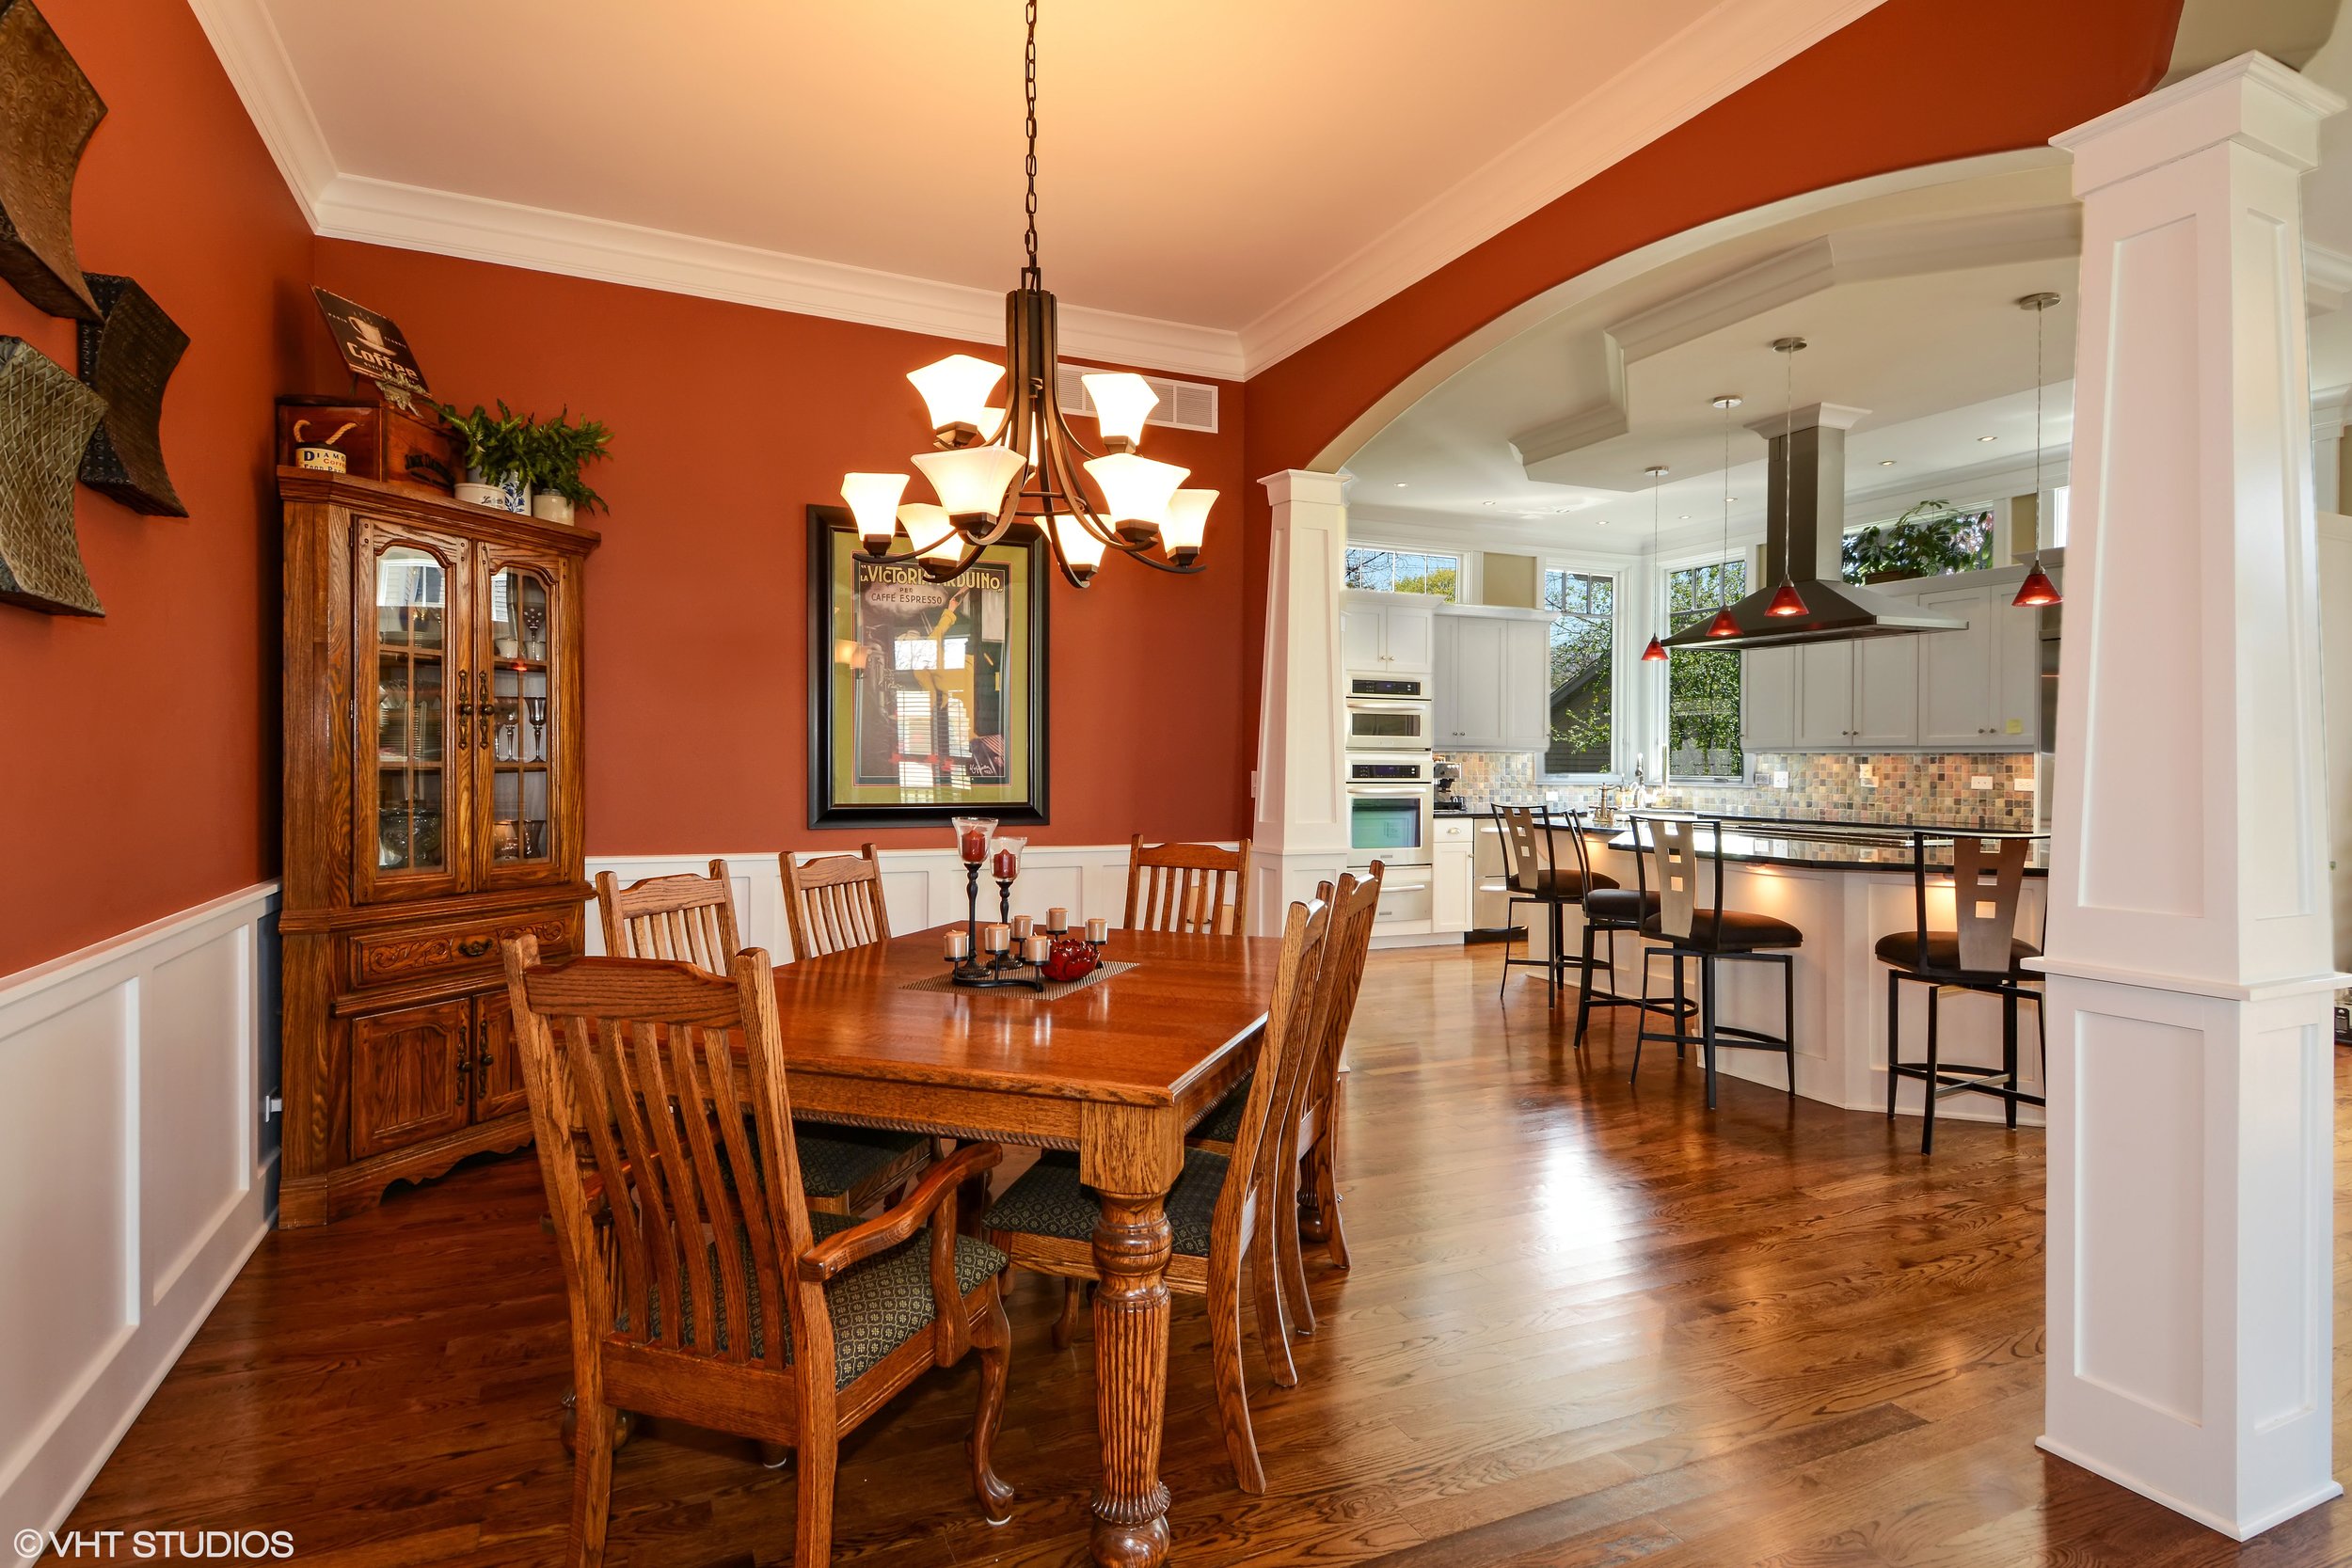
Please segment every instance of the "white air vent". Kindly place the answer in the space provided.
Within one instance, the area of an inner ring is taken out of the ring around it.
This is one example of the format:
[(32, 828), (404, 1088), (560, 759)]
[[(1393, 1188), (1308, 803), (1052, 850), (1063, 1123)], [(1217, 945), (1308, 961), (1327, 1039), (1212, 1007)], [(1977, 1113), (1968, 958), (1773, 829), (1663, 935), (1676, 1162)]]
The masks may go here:
[[(1156, 375), (1143, 377), (1160, 400), (1147, 419), (1146, 424), (1209, 433), (1218, 431), (1218, 388), (1213, 384), (1182, 381)], [(1101, 368), (1065, 363), (1058, 365), (1057, 396), (1064, 415), (1091, 417), (1093, 410), (1082, 381), (1083, 374)]]

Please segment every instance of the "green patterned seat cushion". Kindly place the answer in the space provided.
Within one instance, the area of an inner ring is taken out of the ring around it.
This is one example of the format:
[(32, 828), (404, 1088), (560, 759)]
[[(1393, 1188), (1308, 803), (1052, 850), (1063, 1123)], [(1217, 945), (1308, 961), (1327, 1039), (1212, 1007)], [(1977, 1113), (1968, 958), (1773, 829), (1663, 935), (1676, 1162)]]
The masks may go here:
[[(930, 1276), (930, 1230), (927, 1227), (898, 1246), (856, 1263), (824, 1286), (834, 1336), (836, 1388), (844, 1388), (914, 1337), (930, 1329), (936, 1319)], [(958, 1291), (967, 1293), (1002, 1270), (1009, 1260), (1000, 1250), (973, 1237), (956, 1237), (955, 1268)], [(743, 1250), (751, 1323), (750, 1354), (755, 1358), (766, 1354), (764, 1313), (749, 1235), (739, 1228), (739, 1243)], [(860, 1222), (855, 1217), (812, 1212), (809, 1216), (815, 1239), (819, 1242)], [(691, 1280), (680, 1279), (684, 1343), (694, 1344), (694, 1320)], [(730, 1349), (730, 1326), (723, 1295), (713, 1308), (715, 1338), (721, 1353)], [(661, 1330), (658, 1295), (648, 1291), (648, 1312), (657, 1338)], [(708, 1264), (714, 1280), (720, 1276), (716, 1243), (712, 1243)], [(616, 1327), (628, 1332), (628, 1313), (622, 1311)], [(784, 1359), (792, 1360), (791, 1346), (787, 1342)]]
[(1191, 1132), (1192, 1137), (1228, 1144), (1233, 1143), (1238, 1137), (1254, 1075), (1254, 1071), (1242, 1079), (1235, 1086)]
[(929, 1142), (927, 1134), (869, 1129), (795, 1118), (794, 1132), (804, 1193), (811, 1198), (830, 1198), (850, 1192), (862, 1181), (884, 1170), (913, 1149)]
[[(1080, 1182), (1075, 1163), (1046, 1157), (1031, 1167), (986, 1212), (984, 1229), (1023, 1233), (1089, 1242), (1100, 1221), (1101, 1208), (1092, 1191)], [(1184, 1169), (1165, 1201), (1176, 1253), (1205, 1258), (1209, 1251), (1213, 1217), (1230, 1163), (1224, 1154), (1197, 1148), (1186, 1150)]]

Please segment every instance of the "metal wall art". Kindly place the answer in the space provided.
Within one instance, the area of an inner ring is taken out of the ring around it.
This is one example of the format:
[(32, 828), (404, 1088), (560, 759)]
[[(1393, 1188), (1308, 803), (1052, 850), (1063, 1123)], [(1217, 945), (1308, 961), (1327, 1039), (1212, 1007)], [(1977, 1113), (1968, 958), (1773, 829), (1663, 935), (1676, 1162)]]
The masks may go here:
[(80, 556), (73, 512), (75, 472), (87, 445), (104, 410), (104, 400), (22, 339), (0, 336), (0, 600), (52, 613), (103, 614)]
[(103, 313), (76, 261), (72, 226), (72, 192), (83, 150), (106, 109), (103, 102), (31, 0), (0, 0), (0, 274), (35, 306), (52, 314), (97, 322)]
[(78, 325), (80, 378), (105, 400), (105, 414), (82, 454), (80, 480), (135, 511), (150, 515), (184, 516), (188, 514), (167, 471), (159, 432), (165, 388), (190, 340), (133, 278), (112, 275), (91, 274), (87, 279), (104, 316), (102, 322)]

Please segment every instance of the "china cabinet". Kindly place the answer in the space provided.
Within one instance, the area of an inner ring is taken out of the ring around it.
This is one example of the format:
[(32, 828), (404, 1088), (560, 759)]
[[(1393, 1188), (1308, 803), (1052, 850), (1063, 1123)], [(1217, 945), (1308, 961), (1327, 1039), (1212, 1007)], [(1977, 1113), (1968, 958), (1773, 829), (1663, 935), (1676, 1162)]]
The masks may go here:
[(446, 499), (407, 484), (280, 468), (284, 531), (283, 1166), (279, 1215), (286, 1226), (324, 1223), (374, 1204), (389, 1182), (437, 1176), (469, 1153), (519, 1147), (531, 1134), (498, 958), (501, 941), (529, 932), (546, 952), (578, 952), (582, 937), (583, 872), (581, 572), (597, 534)]

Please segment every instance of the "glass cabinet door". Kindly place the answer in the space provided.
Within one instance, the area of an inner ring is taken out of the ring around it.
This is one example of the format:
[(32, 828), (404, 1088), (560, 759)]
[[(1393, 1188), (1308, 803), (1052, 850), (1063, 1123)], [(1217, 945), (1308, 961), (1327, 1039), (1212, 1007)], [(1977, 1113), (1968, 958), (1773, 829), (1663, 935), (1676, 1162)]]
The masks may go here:
[(573, 828), (561, 820), (562, 798), (557, 784), (571, 741), (564, 732), (562, 607), (552, 562), (499, 557), (489, 562), (484, 622), (488, 644), (482, 658), (483, 687), (477, 707), (476, 739), (485, 778), (484, 860), (490, 882), (541, 879), (557, 862), (557, 837)]
[(362, 888), (425, 895), (453, 881), (453, 813), (457, 810), (451, 695), (465, 677), (461, 618), (453, 613), (462, 583), (461, 548), (410, 539), (368, 540), (354, 713), (362, 762), (355, 848)]

